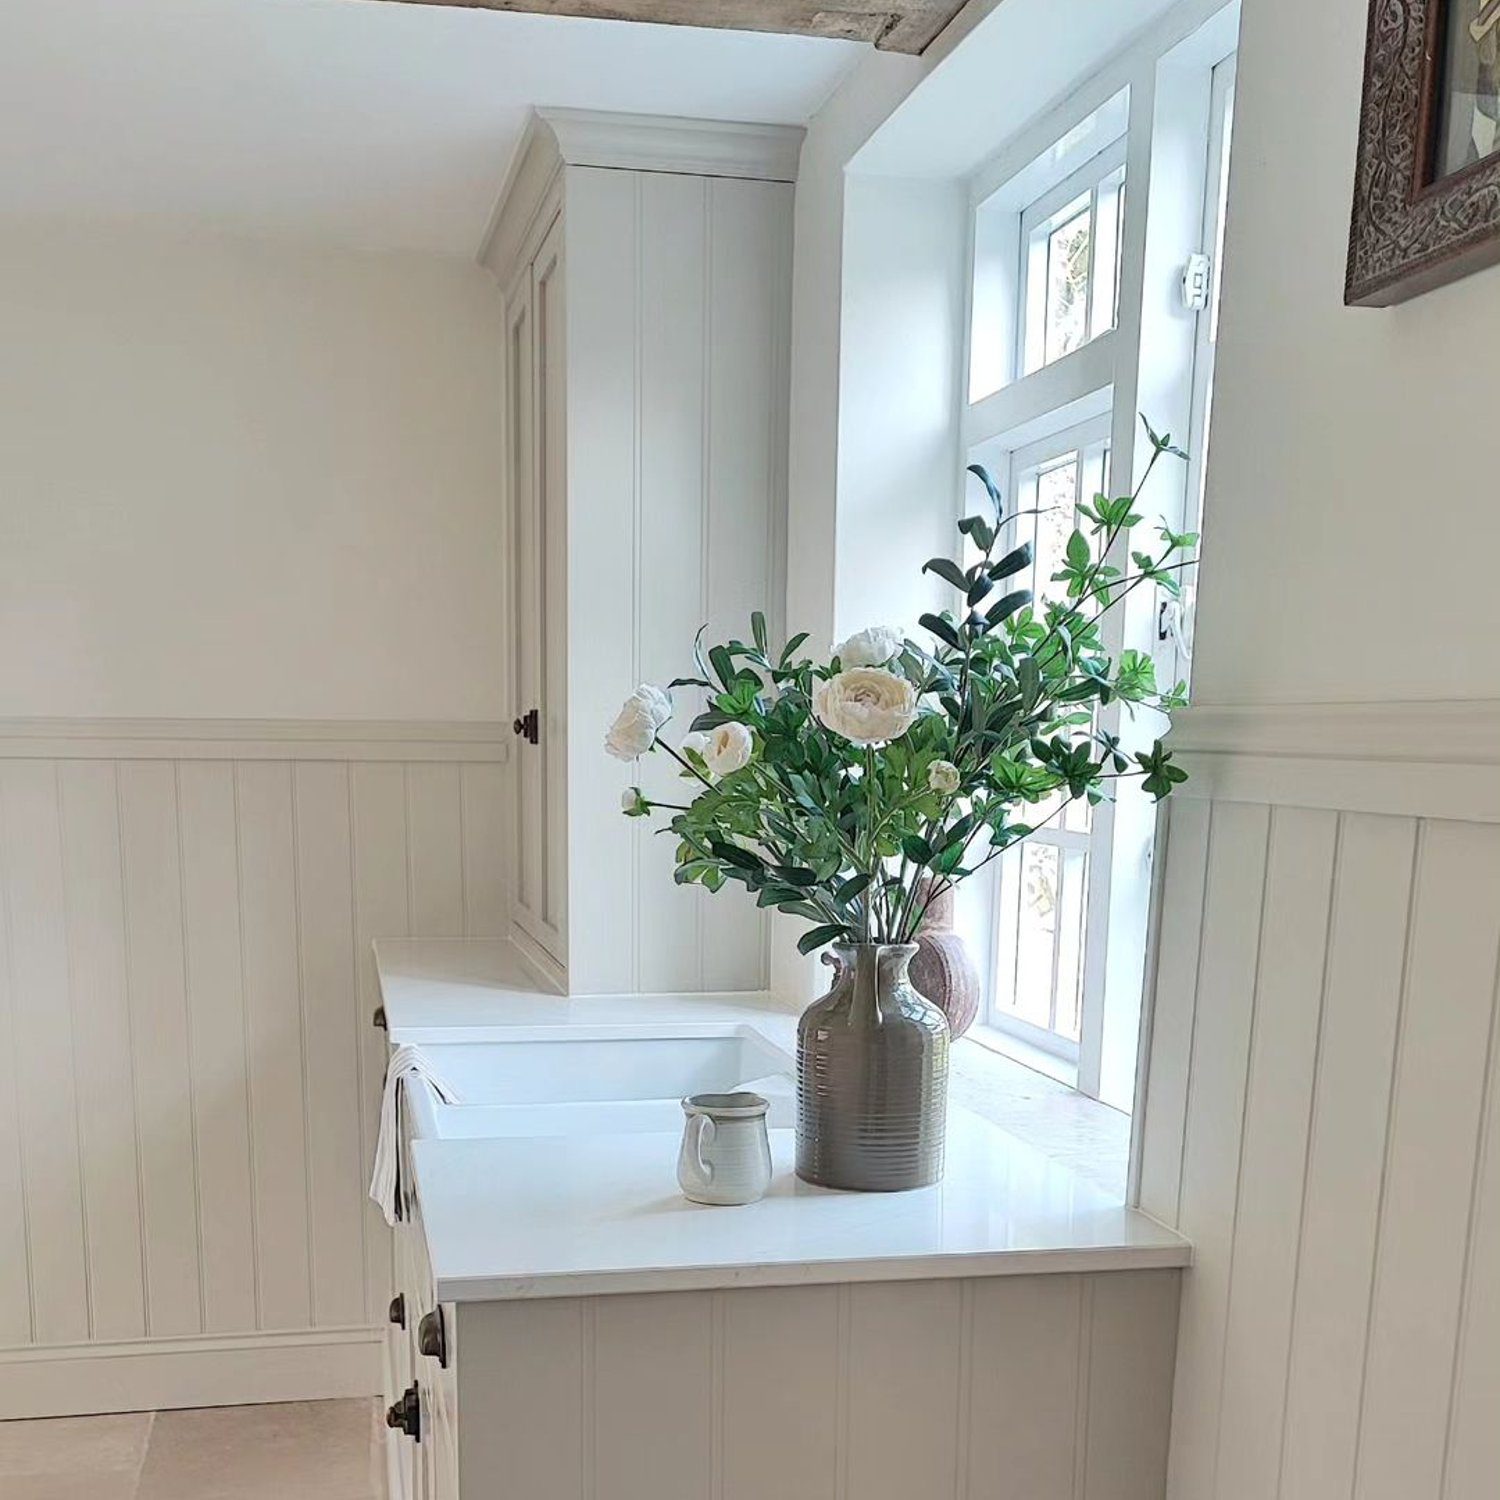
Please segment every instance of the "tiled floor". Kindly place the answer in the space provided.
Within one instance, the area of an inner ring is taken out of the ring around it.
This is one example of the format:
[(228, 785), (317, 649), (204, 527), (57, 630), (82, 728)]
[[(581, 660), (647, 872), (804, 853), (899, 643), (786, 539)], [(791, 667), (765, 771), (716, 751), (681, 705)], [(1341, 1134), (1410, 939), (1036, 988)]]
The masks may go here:
[(345, 1400), (0, 1423), (0, 1495), (6, 1500), (385, 1500), (383, 1449), (373, 1401)]

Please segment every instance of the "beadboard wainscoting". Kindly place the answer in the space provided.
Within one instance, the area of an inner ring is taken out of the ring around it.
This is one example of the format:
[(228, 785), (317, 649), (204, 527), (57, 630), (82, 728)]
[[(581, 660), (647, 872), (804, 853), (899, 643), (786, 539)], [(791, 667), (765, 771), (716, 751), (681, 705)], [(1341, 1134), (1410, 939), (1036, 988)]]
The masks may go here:
[[(512, 1301), (463, 1305), (462, 1316), (480, 1320), (479, 1339), (505, 1354), (463, 1367), (465, 1410), (487, 1414), (477, 1431), (461, 1434), (460, 1489), (489, 1494), (493, 1474), (504, 1473), (527, 1500), (615, 1496), (702, 1497), (707, 1500), (983, 1500), (1002, 1495), (1038, 1500), (1158, 1500), (1165, 1477), (1179, 1271), (1150, 1270)], [(654, 1379), (628, 1378), (648, 1361)]]
[(1182, 715), (1173, 739), (1193, 777), (1169, 812), (1147, 1087), (1137, 1165), (1141, 1206), (1194, 1241), (1195, 1267), (1184, 1279), (1169, 1495), (1175, 1500), (1486, 1500), (1500, 1465), (1500, 1109), (1496, 1079), (1497, 973), (1500, 933), (1500, 704), (1193, 710)]
[(370, 940), (390, 936), (502, 936), (506, 929), (504, 741), (495, 725), (155, 722), (0, 722), (0, 1202), (0, 1416), (374, 1393), (379, 1387), (378, 1327), (390, 1284), (389, 1234), (364, 1197), (384, 1061), (384, 1037), (370, 1024), (378, 999)]

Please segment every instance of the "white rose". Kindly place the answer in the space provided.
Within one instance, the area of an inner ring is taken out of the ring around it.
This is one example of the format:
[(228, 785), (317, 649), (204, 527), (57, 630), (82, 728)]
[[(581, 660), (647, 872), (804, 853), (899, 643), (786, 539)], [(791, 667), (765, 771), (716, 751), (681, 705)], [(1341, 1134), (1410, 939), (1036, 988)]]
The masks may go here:
[(931, 790), (939, 794), (948, 795), (956, 792), (960, 785), (960, 772), (953, 763), (943, 760), (936, 760), (929, 766), (928, 783)]
[(907, 731), (917, 715), (917, 700), (914, 686), (901, 676), (878, 667), (867, 666), (846, 670), (816, 685), (813, 696), (814, 712), (821, 723), (835, 733), (857, 744), (877, 744), (897, 739)]
[(891, 627), (874, 626), (857, 633), (835, 647), (833, 654), (844, 668), (882, 666), (900, 651), (903, 643), (900, 633)]
[(672, 709), (671, 700), (665, 692), (649, 684), (641, 684), (625, 702), (606, 736), (605, 747), (610, 756), (622, 760), (634, 760), (652, 748), (658, 730), (671, 716)]
[(717, 727), (710, 736), (703, 757), (710, 772), (717, 777), (726, 776), (748, 765), (753, 749), (753, 740), (750, 730), (743, 724), (732, 722)]

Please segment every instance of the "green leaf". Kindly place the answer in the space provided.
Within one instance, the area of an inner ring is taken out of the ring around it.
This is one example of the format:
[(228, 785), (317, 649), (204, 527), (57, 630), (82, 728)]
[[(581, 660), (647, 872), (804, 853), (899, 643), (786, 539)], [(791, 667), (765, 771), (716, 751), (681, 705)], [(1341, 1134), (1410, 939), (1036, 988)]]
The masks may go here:
[(946, 644), (955, 649), (961, 649), (961, 640), (954, 626), (939, 616), (927, 612), (919, 618), (919, 626), (936, 636)]
[(675, 689), (681, 687), (700, 687), (712, 691), (715, 685), (703, 677), (679, 677), (671, 680), (667, 685), (669, 689)]
[(763, 655), (767, 652), (768, 640), (765, 614), (761, 611), (757, 610), (752, 612), (751, 619), (752, 634), (757, 650)]
[(689, 728), (691, 732), (709, 732), (726, 723), (735, 721), (732, 715), (717, 711), (710, 710), (697, 716), (691, 721)]
[(965, 574), (952, 559), (945, 557), (935, 557), (927, 561), (923, 567), (922, 572), (931, 572), (961, 591), (967, 590), (969, 584)]
[(1017, 671), (1018, 685), (1020, 689), (1024, 706), (1028, 712), (1035, 707), (1040, 695), (1040, 668), (1035, 656), (1026, 656), (1019, 664)]
[(1159, 454), (1168, 454), (1186, 460), (1188, 456), (1181, 448), (1172, 445), (1170, 434), (1157, 434), (1152, 428), (1145, 415), (1141, 414), (1140, 418), (1150, 441), (1155, 451)]
[(1066, 545), (1066, 561), (1075, 568), (1083, 568), (1088, 566), (1092, 559), (1091, 549), (1087, 539), (1081, 531), (1075, 529), (1070, 536)]
[(970, 464), (967, 470), (981, 481), (995, 510), (997, 522), (1004, 518), (1004, 508), (1002, 495), (986, 468), (979, 464)]
[(836, 938), (847, 933), (848, 929), (845, 925), (826, 924), (812, 929), (800, 938), (797, 945), (799, 953), (806, 955), (824, 946)]
[(809, 633), (804, 631), (796, 634), (788, 641), (781, 654), (780, 663), (784, 668), (790, 661), (792, 656), (809, 638)]
[(958, 524), (959, 531), (966, 536), (970, 537), (978, 548), (987, 554), (993, 545), (996, 534), (994, 527), (982, 517), (977, 515), (964, 518)]
[(728, 650), (722, 645), (716, 645), (709, 650), (709, 660), (715, 674), (726, 690), (732, 685), (736, 672)]
[(1032, 602), (1032, 593), (1028, 590), (1020, 590), (1007, 595), (991, 606), (984, 617), (988, 625), (994, 627)]
[(915, 864), (924, 865), (932, 858), (933, 850), (929, 842), (919, 834), (909, 834), (902, 841), (902, 851), (906, 858)]
[(835, 892), (835, 898), (840, 904), (844, 904), (855, 899), (864, 893), (871, 881), (872, 877), (869, 873), (863, 872), (854, 876), (839, 886)]
[(997, 581), (1015, 575), (1031, 566), (1033, 559), (1033, 548), (1029, 541), (1011, 551), (988, 569), (989, 577)]
[(713, 838), (709, 844), (715, 856), (725, 863), (743, 869), (760, 871), (764, 868), (763, 861), (752, 852), (744, 849), (737, 845)]

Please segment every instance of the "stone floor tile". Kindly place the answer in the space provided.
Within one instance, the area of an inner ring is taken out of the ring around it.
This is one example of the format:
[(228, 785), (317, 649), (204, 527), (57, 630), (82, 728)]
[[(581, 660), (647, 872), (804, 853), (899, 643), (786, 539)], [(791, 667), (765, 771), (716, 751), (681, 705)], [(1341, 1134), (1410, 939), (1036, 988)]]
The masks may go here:
[(159, 1413), (141, 1473), (136, 1500), (303, 1500), (376, 1500), (379, 1493), (370, 1400), (350, 1400), (202, 1409)]
[(0, 1493), (11, 1500), (11, 1485), (19, 1476), (122, 1471), (134, 1477), (143, 1460), (153, 1419), (152, 1412), (141, 1413), (0, 1422)]

